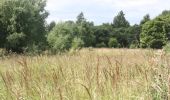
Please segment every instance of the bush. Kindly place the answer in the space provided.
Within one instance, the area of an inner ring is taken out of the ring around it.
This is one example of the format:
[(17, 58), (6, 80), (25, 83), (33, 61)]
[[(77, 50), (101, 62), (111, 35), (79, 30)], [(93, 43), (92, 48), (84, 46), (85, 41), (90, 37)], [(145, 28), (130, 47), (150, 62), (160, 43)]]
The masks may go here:
[(166, 33), (167, 33), (165, 29), (166, 23), (163, 21), (155, 20), (151, 20), (153, 21), (149, 21), (145, 23), (142, 27), (142, 32), (140, 37), (141, 47), (145, 48), (149, 47), (150, 48), (154, 48), (159, 49), (163, 47), (166, 43), (167, 42), (167, 38)]
[(84, 41), (81, 39), (76, 37), (76, 38), (73, 39), (72, 44), (72, 49), (74, 49), (74, 50), (82, 48), (84, 45)]
[(34, 55), (41, 54), (43, 52), (43, 48), (42, 50), (38, 45), (33, 44), (33, 45), (28, 46), (24, 48), (24, 54), (30, 55)]
[(102, 43), (96, 44), (96, 47), (100, 48), (105, 47), (106, 47), (106, 45), (103, 41)]
[(7, 38), (7, 42), (6, 46), (8, 50), (11, 50), (17, 52), (22, 52), (23, 50), (22, 51), (23, 47), (23, 43), (25, 39), (25, 36), (27, 36), (23, 33), (12, 33), (14, 34), (10, 34)]
[(116, 38), (110, 38), (109, 43), (108, 41), (108, 46), (112, 48), (113, 46), (114, 48), (118, 47), (118, 43), (119, 44)]
[(66, 36), (58, 35), (60, 36), (53, 38), (56, 40), (49, 39), (50, 42), (49, 42), (51, 46), (52, 50), (52, 51), (56, 53), (57, 52), (63, 52), (69, 50), (71, 48), (71, 44), (69, 40), (70, 35), (69, 37), (69, 35), (64, 35)]
[(136, 44), (130, 44), (130, 48), (133, 49), (138, 48), (138, 45)]
[(131, 50), (132, 49), (139, 48), (139, 44), (140, 45), (138, 41), (133, 41), (130, 45)]
[(47, 40), (49, 44), (51, 50), (52, 48), (52, 52), (63, 52), (69, 50), (71, 47), (72, 40), (73, 38), (73, 34), (72, 36), (73, 32), (73, 25), (69, 23), (60, 23), (56, 25), (52, 31), (48, 34), (47, 39)]

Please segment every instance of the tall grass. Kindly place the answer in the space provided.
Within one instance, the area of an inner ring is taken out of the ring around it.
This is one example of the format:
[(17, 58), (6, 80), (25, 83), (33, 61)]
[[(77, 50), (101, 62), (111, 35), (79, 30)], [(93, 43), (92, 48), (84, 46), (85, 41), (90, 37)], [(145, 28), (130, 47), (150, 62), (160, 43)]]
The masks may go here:
[(8, 57), (4, 57), (0, 59), (0, 100), (168, 100), (170, 92), (170, 55), (165, 53), (161, 50), (123, 49), (94, 49), (92, 50), (85, 49), (73, 54), (68, 54), (49, 56), (48, 55), (29, 57), (31, 56), (23, 56), (15, 55)]

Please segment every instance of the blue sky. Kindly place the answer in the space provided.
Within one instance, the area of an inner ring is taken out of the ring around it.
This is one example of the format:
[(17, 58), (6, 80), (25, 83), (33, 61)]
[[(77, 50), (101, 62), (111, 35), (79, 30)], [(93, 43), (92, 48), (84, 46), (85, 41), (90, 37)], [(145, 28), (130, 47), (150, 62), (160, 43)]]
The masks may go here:
[(107, 22), (111, 23), (113, 19), (117, 14), (120, 10), (123, 10), (125, 14), (126, 19), (133, 25), (134, 24), (138, 24), (143, 17), (145, 15), (149, 13), (151, 17), (152, 18), (153, 18), (158, 15), (164, 10), (169, 10), (170, 8), (169, 3), (170, 5), (170, 0), (47, 0), (47, 6), (46, 8), (50, 13), (49, 17), (47, 18), (47, 22), (55, 21), (57, 22), (71, 20), (75, 21), (76, 20), (76, 16), (81, 12), (84, 12), (85, 18), (89, 20), (87, 21), (92, 21), (96, 24), (94, 25), (99, 25), (103, 23), (107, 23)]

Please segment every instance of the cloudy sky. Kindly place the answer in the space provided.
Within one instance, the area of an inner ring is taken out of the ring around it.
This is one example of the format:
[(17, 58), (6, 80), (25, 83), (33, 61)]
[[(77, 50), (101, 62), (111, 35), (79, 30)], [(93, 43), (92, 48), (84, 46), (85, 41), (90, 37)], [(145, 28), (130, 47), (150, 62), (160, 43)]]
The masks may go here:
[(97, 25), (108, 22), (111, 23), (113, 19), (114, 16), (121, 10), (123, 10), (127, 19), (132, 25), (136, 23), (138, 24), (145, 14), (149, 13), (152, 19), (153, 18), (164, 10), (167, 9), (167, 10), (170, 9), (169, 3), (170, 5), (170, 0), (47, 0), (47, 5), (46, 9), (50, 12), (50, 15), (47, 20), (48, 22), (55, 21), (57, 22), (69, 20), (75, 20), (77, 15), (81, 12), (84, 12), (85, 17), (90, 21), (92, 21)]

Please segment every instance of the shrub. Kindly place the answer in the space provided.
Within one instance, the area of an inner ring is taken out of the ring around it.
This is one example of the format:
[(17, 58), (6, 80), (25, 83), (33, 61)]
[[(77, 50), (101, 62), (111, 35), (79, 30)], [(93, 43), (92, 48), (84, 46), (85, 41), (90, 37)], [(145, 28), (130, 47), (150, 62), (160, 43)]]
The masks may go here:
[(96, 47), (103, 48), (101, 47), (106, 47), (106, 45), (103, 41), (102, 43), (96, 44)]
[(33, 44), (34, 45), (30, 45), (24, 48), (24, 54), (30, 55), (34, 55), (41, 54), (44, 50), (37, 45)]
[(60, 23), (56, 25), (53, 30), (49, 33), (47, 37), (47, 42), (48, 40), (49, 45), (53, 52), (61, 52), (69, 50), (71, 47), (72, 40), (73, 38), (73, 34), (72, 36), (73, 32), (73, 25), (69, 23)]
[(71, 46), (71, 44), (69, 40), (70, 35), (69, 37), (69, 35), (64, 35), (66, 36), (59, 35), (59, 36), (54, 39), (56, 40), (50, 40), (50, 39), (48, 40), (52, 42), (49, 42), (51, 46), (53, 52), (63, 52), (69, 50)]
[(118, 47), (118, 43), (119, 44), (116, 38), (110, 38), (110, 39), (108, 43), (109, 48), (110, 47), (114, 47), (114, 48)]
[(10, 50), (17, 52), (23, 51), (22, 48), (23, 50), (22, 46), (23, 48), (23, 43), (25, 39), (25, 36), (27, 36), (23, 33), (14, 33), (10, 35), (7, 37), (7, 40), (8, 44), (6, 44), (7, 48)]
[(140, 45), (138, 41), (133, 41), (130, 45), (131, 50), (132, 49), (139, 48), (139, 44)]
[(72, 49), (74, 49), (74, 50), (82, 48), (84, 45), (84, 41), (81, 39), (76, 37), (76, 38), (73, 39), (72, 44)]
[(142, 30), (141, 36), (140, 37), (141, 47), (145, 48), (150, 47), (148, 48), (153, 48), (160, 49), (161, 48), (166, 44), (167, 40), (166, 32), (165, 27), (166, 23), (163, 21), (156, 20), (152, 20), (152, 21), (147, 22), (143, 25)]

